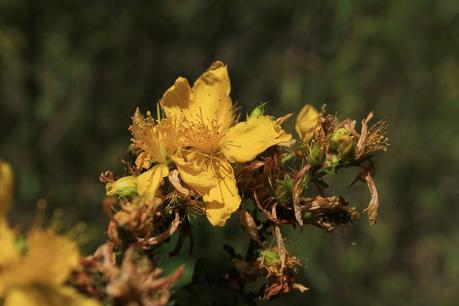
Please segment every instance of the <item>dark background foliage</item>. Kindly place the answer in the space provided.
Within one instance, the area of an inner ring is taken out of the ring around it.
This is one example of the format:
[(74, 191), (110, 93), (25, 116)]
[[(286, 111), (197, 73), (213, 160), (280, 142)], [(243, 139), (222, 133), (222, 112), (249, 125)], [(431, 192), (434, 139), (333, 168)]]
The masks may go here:
[[(305, 1), (270, 0), (262, 1), (139, 1), (0, 0), (0, 156), (14, 165), (17, 178), (16, 204), (11, 217), (24, 226), (31, 220), (37, 199), (44, 198), (49, 202), (49, 214), (58, 207), (64, 209), (63, 222), (70, 227), (81, 220), (87, 223), (89, 242), (84, 247), (88, 254), (103, 240), (106, 221), (99, 206), (105, 189), (98, 181), (98, 173), (109, 168), (121, 173), (120, 157), (129, 142), (128, 124), (135, 107), (155, 110), (155, 103), (180, 74), (194, 80), (216, 58), (228, 63), (232, 85), (232, 98), (242, 106), (242, 115), (261, 102), (268, 101), (268, 112), (277, 115), (298, 111), (304, 103), (327, 104), (330, 111), (358, 119), (375, 109), (378, 118), (389, 118), (391, 146), (389, 153), (378, 155), (376, 182), (379, 186), (382, 204), (379, 223), (371, 228), (363, 217), (351, 228), (330, 235), (310, 227), (290, 232), (287, 247), (304, 262), (301, 277), (311, 290), (305, 294), (293, 293), (281, 297), (272, 304), (299, 303), (313, 305), (457, 305), (459, 301), (459, 233), (457, 224), (459, 208), (459, 137), (457, 120), (459, 116), (459, 2), (454, 0), (380, 1), (375, 0)], [(183, 262), (188, 265), (183, 284), (190, 279), (195, 260), (204, 255), (213, 259), (207, 264), (218, 266), (225, 256), (221, 246), (228, 241), (241, 253), (248, 243), (234, 217), (227, 229), (213, 228), (204, 220), (194, 220), (196, 243), (194, 253), (174, 258), (165, 264), (169, 270)], [(352, 203), (364, 208), (369, 197), (364, 186), (346, 188), (354, 173), (339, 174), (332, 182), (336, 191), (350, 198)]]

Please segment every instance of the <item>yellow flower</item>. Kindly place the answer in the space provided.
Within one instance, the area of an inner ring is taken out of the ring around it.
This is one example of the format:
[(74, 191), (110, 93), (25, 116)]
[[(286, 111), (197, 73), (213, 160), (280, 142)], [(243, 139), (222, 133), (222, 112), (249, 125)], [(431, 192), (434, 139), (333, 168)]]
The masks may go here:
[(236, 123), (230, 94), (230, 82), (226, 66), (218, 60), (203, 74), (199, 77), (191, 88), (186, 78), (179, 77), (174, 85), (166, 91), (160, 102), (167, 118), (180, 123), (179, 127), (182, 137), (178, 141), (182, 150), (172, 157), (176, 164), (182, 179), (190, 186), (202, 194), (206, 207), (206, 213), (209, 220), (212, 224), (222, 226), (233, 212), (238, 209), (241, 199), (236, 184), (234, 172), (230, 162), (246, 162), (251, 160), (271, 146), (289, 141), (292, 137), (283, 131), (271, 117), (261, 115), (252, 117), (245, 122)]
[(66, 237), (56, 235), (53, 231), (35, 229), (30, 232), (27, 238), (26, 249), (24, 255), (16, 249), (15, 236), (12, 230), (7, 226), (6, 222), (1, 222), (0, 227), (0, 282), (0, 298), (4, 299), (4, 306), (37, 306), (45, 305), (49, 306), (72, 305), (94, 306), (98, 304), (94, 301), (81, 295), (73, 288), (65, 286), (64, 283), (72, 271), (79, 263), (79, 252), (75, 243)]
[(142, 116), (138, 108), (132, 118), (132, 124), (130, 128), (133, 135), (133, 142), (135, 147), (141, 150), (136, 162), (137, 168), (150, 168), (151, 164), (156, 163), (153, 167), (136, 178), (137, 190), (139, 196), (144, 197), (147, 201), (151, 201), (154, 197), (159, 186), (164, 178), (170, 173), (167, 164), (167, 158), (175, 152), (179, 135), (176, 128), (175, 122), (167, 118), (159, 119), (155, 122), (149, 111), (146, 117)]
[(13, 178), (13, 173), (11, 168), (9, 164), (0, 160), (0, 219), (5, 217), (8, 210), (11, 205), (12, 200)]
[(312, 105), (306, 104), (302, 109), (297, 117), (295, 128), (300, 138), (303, 143), (308, 143), (312, 138), (314, 134), (314, 130), (317, 125), (319, 117), (319, 113)]

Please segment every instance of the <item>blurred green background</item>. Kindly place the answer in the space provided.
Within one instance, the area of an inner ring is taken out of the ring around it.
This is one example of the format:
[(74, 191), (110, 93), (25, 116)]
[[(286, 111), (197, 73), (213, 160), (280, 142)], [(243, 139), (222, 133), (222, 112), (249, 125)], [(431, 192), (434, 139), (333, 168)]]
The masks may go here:
[[(379, 118), (389, 118), (391, 147), (388, 153), (378, 155), (376, 180), (381, 198), (380, 221), (374, 228), (363, 218), (350, 228), (331, 234), (307, 227), (288, 236), (289, 249), (303, 260), (304, 268), (299, 273), (310, 290), (307, 294), (291, 293), (276, 299), (272, 304), (344, 305), (459, 305), (459, 123), (459, 1), (411, 0), (387, 1), (366, 0), (304, 1), (271, 0), (259, 1), (139, 1), (0, 0), (0, 157), (11, 162), (15, 169), (17, 178), (16, 204), (11, 217), (17, 223), (26, 225), (32, 217), (37, 199), (45, 198), (51, 209), (64, 208), (64, 223), (71, 226), (82, 220), (88, 224), (89, 243), (83, 246), (88, 254), (103, 240), (106, 221), (100, 206), (105, 187), (98, 182), (98, 174), (107, 168), (121, 174), (120, 156), (129, 142), (130, 117), (137, 105), (143, 110), (153, 109), (164, 91), (181, 75), (194, 80), (216, 58), (228, 63), (232, 86), (232, 97), (246, 113), (260, 102), (269, 101), (268, 112), (275, 115), (298, 111), (304, 103), (327, 104), (329, 111), (359, 119), (373, 109)], [(213, 228), (204, 220), (195, 221), (195, 253), (173, 259), (168, 265), (187, 263), (186, 281), (190, 277), (195, 259), (205, 254), (217, 261), (222, 258), (222, 245), (229, 240), (241, 253), (248, 242), (236, 240), (241, 231), (234, 217), (227, 229)], [(346, 187), (355, 173), (351, 171), (331, 180), (337, 190), (363, 209), (370, 197), (362, 184), (349, 191)]]

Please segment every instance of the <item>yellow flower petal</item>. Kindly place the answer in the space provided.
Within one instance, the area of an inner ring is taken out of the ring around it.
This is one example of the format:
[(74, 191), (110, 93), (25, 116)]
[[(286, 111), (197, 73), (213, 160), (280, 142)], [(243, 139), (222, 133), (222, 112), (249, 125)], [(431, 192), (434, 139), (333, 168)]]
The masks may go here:
[(235, 211), (239, 208), (241, 202), (232, 166), (225, 160), (221, 159), (214, 162), (214, 173), (217, 184), (216, 186), (210, 189), (208, 193), (204, 195), (203, 199), (205, 203), (207, 217), (211, 224), (215, 226), (224, 226), (227, 220), (231, 215)]
[(26, 289), (14, 289), (16, 290), (11, 290), (5, 299), (4, 306), (15, 306), (19, 305), (24, 306), (34, 306), (47, 305), (42, 303), (45, 302), (42, 297), (36, 296), (36, 292), (29, 292), (28, 293)]
[(163, 109), (167, 117), (172, 118), (180, 118), (183, 116), (191, 116), (193, 115), (190, 104), (191, 88), (187, 79), (182, 77), (176, 78), (175, 84), (168, 89), (164, 94), (160, 101), (161, 106)]
[(0, 160), (0, 218), (4, 218), (11, 204), (12, 200), (13, 178), (13, 172), (9, 164)]
[(19, 261), (19, 253), (16, 248), (15, 243), (15, 235), (13, 231), (8, 227), (6, 220), (0, 220), (0, 298), (5, 295), (11, 284), (11, 283), (15, 281), (14, 276), (10, 273), (10, 269), (16, 267)]
[(27, 286), (11, 290), (5, 299), (5, 306), (60, 306), (64, 305), (69, 306), (95, 306), (99, 305), (96, 301), (88, 298), (80, 294), (73, 288), (61, 286), (42, 286), (38, 287), (32, 286)]
[(190, 122), (199, 121), (207, 125), (218, 125), (222, 130), (230, 126), (233, 121), (232, 104), (230, 96), (230, 82), (226, 65), (220, 61), (216, 61), (211, 65), (209, 69), (198, 78), (191, 89), (187, 80), (181, 77), (177, 79), (174, 85), (166, 91), (161, 100), (160, 103), (168, 118), (174, 118), (178, 120), (184, 119)]
[(207, 217), (213, 225), (223, 226), (232, 213), (237, 210), (241, 202), (236, 183), (232, 166), (226, 161), (222, 155), (210, 157), (203, 155), (196, 151), (194, 151), (181, 157), (175, 157), (174, 159), (180, 174), (181, 179), (188, 185), (203, 195), (203, 199), (205, 203)]
[(137, 191), (140, 197), (145, 197), (148, 201), (154, 198), (161, 182), (162, 182), (163, 178), (169, 174), (169, 172), (167, 164), (158, 164), (153, 167), (149, 170), (143, 173), (137, 177)]
[(217, 183), (213, 174), (206, 171), (208, 163), (208, 158), (205, 158), (201, 155), (197, 154), (197, 152), (192, 152), (187, 154), (173, 156), (172, 158), (175, 163), (180, 174), (181, 179), (188, 185), (198, 192), (198, 193), (205, 194), (213, 187), (216, 186)]
[(132, 124), (129, 128), (134, 137), (133, 142), (136, 147), (141, 149), (147, 156), (141, 154), (135, 164), (140, 168), (150, 164), (152, 160), (161, 163), (166, 162), (166, 157), (175, 152), (177, 146), (178, 136), (175, 121), (167, 119), (163, 119), (156, 123), (149, 112), (145, 117), (140, 113), (139, 109), (137, 109), (132, 118)]
[(290, 141), (291, 135), (284, 132), (276, 123), (273, 119), (267, 116), (250, 117), (246, 122), (241, 122), (232, 127), (220, 141), (220, 146), (225, 157), (232, 162), (246, 162), (254, 159), (259, 154), (263, 152), (268, 148), (274, 145), (285, 142)]
[(319, 112), (311, 105), (308, 104), (303, 107), (298, 116), (296, 122), (295, 128), (301, 140), (305, 143), (309, 142), (313, 138), (314, 130), (318, 122), (319, 116)]
[(198, 78), (193, 86), (191, 99), (194, 106), (199, 115), (202, 116), (203, 120), (210, 122), (214, 120), (220, 125), (222, 130), (231, 126), (233, 121), (232, 102), (230, 96), (229, 97), (231, 87), (227, 67), (222, 61), (216, 61), (211, 65), (209, 69)]
[(78, 248), (75, 242), (64, 236), (58, 235), (54, 232), (50, 230), (40, 230), (34, 229), (27, 238), (27, 251), (18, 268), (16, 277), (16, 281), (24, 283), (55, 284), (55, 285), (62, 284), (70, 274), (72, 270), (78, 266), (80, 257)]
[[(5, 267), (9, 267), (13, 263), (18, 261), (19, 256), (18, 252), (15, 246), (15, 235), (13, 231), (8, 227), (6, 220), (0, 219), (0, 270), (1, 272)], [(2, 278), (0, 273), (0, 295), (2, 291)]]

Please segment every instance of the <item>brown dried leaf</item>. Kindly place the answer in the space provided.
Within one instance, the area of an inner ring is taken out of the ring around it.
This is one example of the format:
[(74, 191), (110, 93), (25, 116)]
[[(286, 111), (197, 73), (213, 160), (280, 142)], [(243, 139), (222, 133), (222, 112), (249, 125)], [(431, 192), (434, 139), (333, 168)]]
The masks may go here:
[(99, 176), (99, 181), (103, 183), (112, 183), (116, 180), (115, 179), (114, 175), (112, 171), (107, 170), (107, 171), (102, 172)]
[(374, 181), (370, 172), (371, 171), (365, 171), (365, 173), (363, 177), (369, 189), (371, 195), (371, 199), (367, 209), (364, 210), (367, 212), (370, 224), (374, 225), (377, 221), (378, 212), (379, 204), (379, 198), (377, 189)]
[(106, 287), (106, 292), (110, 297), (114, 299), (114, 304), (119, 305), (156, 306), (164, 306), (168, 305), (171, 294), (170, 287), (180, 278), (184, 271), (183, 265), (178, 268), (170, 275), (166, 277), (161, 277), (162, 271), (154, 266), (146, 257), (139, 258), (136, 254), (132, 245), (126, 252), (122, 262), (121, 267), (116, 269), (115, 274), (110, 280)]
[[(274, 228), (274, 235), (276, 242), (281, 262), (281, 272), (284, 268), (287, 260), (287, 253), (282, 235), (280, 229), (279, 225), (275, 225)], [(277, 212), (276, 207), (277, 209), (277, 203), (275, 203), (272, 208), (272, 213), (273, 217), (277, 219)]]
[(356, 159), (360, 158), (364, 155), (365, 151), (365, 147), (368, 134), (368, 125), (369, 121), (373, 118), (374, 114), (373, 112), (370, 112), (366, 118), (367, 119), (362, 120), (362, 124), (360, 136), (356, 146)]
[(308, 288), (303, 285), (299, 283), (294, 283), (292, 286), (292, 288), (299, 290), (302, 294), (303, 293), (308, 290), (310, 289)]
[(181, 184), (179, 177), (179, 172), (175, 169), (171, 171), (170, 170), (169, 176), (169, 178), (168, 176), (170, 182), (175, 188), (182, 196), (187, 197), (190, 195), (190, 191)]
[(185, 270), (185, 266), (181, 265), (170, 275), (166, 277), (152, 281), (148, 283), (148, 286), (150, 290), (160, 289), (164, 287), (169, 287), (173, 284), (181, 277)]
[(278, 125), (281, 125), (287, 120), (294, 115), (293, 113), (289, 113), (285, 115), (281, 117), (280, 117), (275, 120)]
[(255, 202), (257, 206), (270, 221), (276, 224), (289, 224), (290, 222), (286, 220), (278, 219), (275, 217), (267, 210), (262, 206), (258, 198), (258, 196), (256, 192), (254, 191), (253, 193)]
[(239, 210), (239, 215), (241, 223), (246, 232), (248, 233), (251, 239), (261, 245), (262, 243), (258, 234), (258, 229), (255, 221), (251, 215), (250, 213), (243, 209)]
[(302, 203), (301, 209), (302, 211), (315, 212), (324, 212), (338, 210), (343, 208), (347, 204), (343, 198), (339, 196), (323, 197), (319, 195), (312, 198), (305, 198), (301, 199), (301, 205)]
[(293, 194), (293, 205), (295, 217), (296, 220), (300, 226), (303, 226), (303, 221), (301, 208), (300, 203), (301, 196), (304, 190), (304, 178), (306, 174), (309, 170), (311, 165), (307, 164), (295, 175)]
[(172, 235), (177, 229), (180, 223), (180, 217), (178, 212), (175, 212), (175, 218), (172, 222), (169, 228), (169, 229), (154, 237), (151, 237), (147, 239), (143, 238), (139, 238), (138, 241), (141, 245), (143, 248), (147, 249), (162, 242)]

